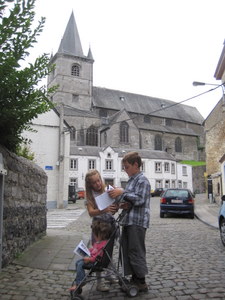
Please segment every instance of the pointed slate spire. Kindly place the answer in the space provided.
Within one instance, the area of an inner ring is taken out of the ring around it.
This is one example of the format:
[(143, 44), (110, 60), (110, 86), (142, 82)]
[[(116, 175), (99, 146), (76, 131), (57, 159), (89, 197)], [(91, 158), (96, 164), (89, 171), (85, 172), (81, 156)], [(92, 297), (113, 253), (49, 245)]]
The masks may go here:
[(58, 53), (74, 55), (75, 56), (84, 57), (80, 39), (78, 31), (73, 12), (72, 12), (65, 31), (58, 50)]
[(92, 52), (90, 47), (89, 45), (89, 49), (88, 53), (87, 58), (91, 60), (95, 60), (93, 58)]

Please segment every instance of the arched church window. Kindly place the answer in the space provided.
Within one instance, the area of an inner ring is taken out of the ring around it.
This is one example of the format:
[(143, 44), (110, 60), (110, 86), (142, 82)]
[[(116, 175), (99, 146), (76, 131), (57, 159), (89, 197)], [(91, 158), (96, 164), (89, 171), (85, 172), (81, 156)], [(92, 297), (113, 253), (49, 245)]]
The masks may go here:
[(71, 70), (71, 75), (74, 76), (79, 77), (80, 75), (80, 66), (77, 64), (73, 64)]
[(98, 131), (96, 127), (92, 125), (93, 126), (91, 126), (87, 129), (86, 136), (86, 145), (95, 146), (99, 145), (98, 144)]
[(182, 152), (182, 141), (180, 137), (177, 137), (175, 140), (175, 152)]
[(72, 126), (70, 132), (70, 140), (73, 140), (73, 142), (76, 138), (76, 130), (74, 126)]
[(145, 115), (144, 118), (144, 123), (151, 123), (151, 117), (149, 115)]
[(120, 128), (120, 142), (123, 143), (128, 143), (129, 141), (129, 126), (127, 122), (123, 121), (122, 123), (121, 121)]
[(159, 150), (162, 151), (162, 139), (160, 135), (156, 135), (155, 138), (155, 150)]

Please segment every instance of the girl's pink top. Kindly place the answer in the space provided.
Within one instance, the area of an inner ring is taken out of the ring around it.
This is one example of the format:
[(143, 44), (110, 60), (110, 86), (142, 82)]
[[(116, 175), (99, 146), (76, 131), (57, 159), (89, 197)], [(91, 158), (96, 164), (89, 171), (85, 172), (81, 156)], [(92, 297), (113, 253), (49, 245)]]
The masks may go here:
[(93, 248), (88, 249), (90, 250), (90, 262), (95, 262), (97, 256), (101, 256), (103, 255), (103, 251), (102, 250), (105, 246), (107, 242), (107, 240), (102, 240), (104, 241), (96, 242), (94, 243), (92, 247)]

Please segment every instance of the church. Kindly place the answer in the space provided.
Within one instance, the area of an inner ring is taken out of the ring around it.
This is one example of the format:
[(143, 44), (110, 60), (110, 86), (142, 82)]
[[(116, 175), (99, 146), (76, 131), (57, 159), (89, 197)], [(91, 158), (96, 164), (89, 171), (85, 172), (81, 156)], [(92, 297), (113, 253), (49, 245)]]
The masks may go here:
[[(198, 110), (194, 107), (177, 103), (169, 100), (117, 90), (93, 86), (93, 74), (94, 58), (90, 47), (86, 56), (83, 52), (79, 34), (73, 11), (67, 25), (62, 39), (59, 43), (58, 51), (51, 58), (50, 63), (56, 66), (48, 78), (48, 87), (57, 85), (58, 89), (50, 98), (70, 128), (69, 180), (69, 184), (78, 187), (84, 187), (84, 179), (86, 172), (90, 169), (97, 168), (101, 173), (106, 183), (120, 186), (124, 186), (127, 179), (121, 167), (121, 161), (125, 152), (138, 151), (143, 159), (143, 170), (149, 178), (152, 188), (163, 187), (187, 187), (193, 189), (189, 179), (189, 166), (178, 164), (182, 160), (204, 160), (204, 129), (202, 124), (204, 120)], [(183, 171), (186, 177), (182, 178)], [(137, 81), (142, 79), (137, 76)]]

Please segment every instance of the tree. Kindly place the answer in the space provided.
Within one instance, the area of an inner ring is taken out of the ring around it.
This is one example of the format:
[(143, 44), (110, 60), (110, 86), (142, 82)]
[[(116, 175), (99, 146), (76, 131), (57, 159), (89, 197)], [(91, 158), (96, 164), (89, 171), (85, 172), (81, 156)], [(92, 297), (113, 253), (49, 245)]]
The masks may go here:
[(35, 14), (34, 9), (36, 0), (0, 0), (0, 84), (0, 143), (11, 151), (15, 151), (20, 144), (25, 141), (21, 134), (25, 130), (31, 130), (30, 123), (32, 119), (45, 112), (51, 109), (53, 105), (48, 96), (55, 90), (55, 88), (47, 90), (45, 86), (38, 87), (39, 82), (47, 76), (51, 72), (52, 68), (49, 63), (49, 55), (45, 53), (37, 58), (33, 63), (29, 63), (27, 67), (22, 68), (20, 65), (22, 61), (25, 61), (29, 54), (28, 49), (32, 47), (37, 41), (36, 39), (42, 31), (46, 19), (42, 17), (37, 26), (32, 30)]

